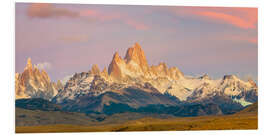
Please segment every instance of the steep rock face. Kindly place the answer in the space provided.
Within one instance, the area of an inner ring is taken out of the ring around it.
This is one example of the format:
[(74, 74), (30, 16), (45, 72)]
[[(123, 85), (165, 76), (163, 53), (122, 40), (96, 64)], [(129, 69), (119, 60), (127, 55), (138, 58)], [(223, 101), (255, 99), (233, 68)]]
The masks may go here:
[(176, 67), (173, 67), (169, 68), (169, 77), (174, 80), (177, 80), (184, 76), (184, 74)]
[(159, 63), (159, 65), (155, 66), (151, 66), (151, 70), (153, 74), (154, 73), (155, 76), (164, 77), (168, 76), (169, 72), (167, 65), (164, 63)]
[(26, 67), (25, 68), (23, 72), (24, 73), (16, 73), (15, 78), (15, 89), (16, 99), (23, 98), (39, 98), (50, 99), (56, 95), (61, 87), (61, 85), (59, 81), (57, 84), (53, 82), (52, 83), (47, 73), (43, 70), (40, 73), (40, 70), (35, 66), (33, 66), (30, 58), (28, 58)]
[(123, 59), (119, 56), (118, 52), (117, 51), (114, 55), (112, 60), (109, 66), (108, 71), (108, 72), (110, 76), (111, 77), (116, 80), (122, 80), (120, 79), (124, 78), (123, 70), (126, 68), (126, 65)]
[(143, 51), (139, 45), (139, 44), (136, 43), (135, 45), (127, 50), (126, 55), (124, 59), (121, 58), (117, 52), (115, 53), (113, 58), (109, 66), (109, 68), (108, 72), (110, 76), (111, 77), (117, 81), (123, 82), (127, 80), (130, 77), (137, 78), (141, 78), (147, 76), (145, 75), (149, 75), (149, 68)]
[(90, 70), (91, 73), (96, 75), (100, 74), (100, 70), (97, 64), (94, 64), (92, 67), (91, 72)]
[(141, 47), (138, 43), (135, 43), (135, 45), (127, 50), (127, 52), (124, 59), (125, 59), (126, 64), (131, 66), (128, 68), (132, 68), (133, 66), (137, 67), (135, 68), (134, 69), (136, 73), (136, 69), (140, 69), (142, 71), (140, 72), (147, 73), (149, 69), (149, 68), (144, 52)]
[(162, 62), (160, 63), (156, 66), (152, 65), (150, 68), (150, 72), (152, 75), (152, 77), (157, 78), (161, 77), (164, 78), (164, 77), (169, 79), (172, 80), (177, 80), (181, 78), (182, 77), (184, 77), (184, 75), (178, 68), (174, 67), (168, 68), (169, 67), (165, 64), (167, 63)]
[(138, 43), (134, 43), (136, 44), (127, 50), (127, 51), (124, 59), (121, 58), (118, 53), (115, 53), (111, 62), (109, 66), (109, 68), (108, 72), (111, 78), (120, 82), (124, 82), (128, 80), (130, 79), (128, 78), (135, 78), (138, 80), (144, 81), (145, 82), (154, 79), (162, 77), (164, 78), (164, 77), (171, 80), (177, 80), (184, 76), (182, 72), (177, 68), (176, 67), (168, 68), (166, 64), (164, 63), (160, 63), (159, 65), (155, 66), (154, 65), (150, 67), (149, 66), (145, 56), (144, 52), (141, 47)]
[(58, 80), (55, 87), (59, 89), (63, 89), (63, 85), (61, 81), (59, 80)]
[(109, 77), (109, 75), (107, 71), (106, 67), (102, 70), (101, 75), (102, 77), (103, 75), (103, 77), (108, 79)]

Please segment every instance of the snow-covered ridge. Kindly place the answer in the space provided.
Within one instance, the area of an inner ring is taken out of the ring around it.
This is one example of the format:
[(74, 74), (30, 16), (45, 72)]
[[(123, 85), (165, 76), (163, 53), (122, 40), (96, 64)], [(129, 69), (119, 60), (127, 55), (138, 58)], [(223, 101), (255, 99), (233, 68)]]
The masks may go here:
[(133, 47), (129, 48), (123, 60), (116, 51), (114, 55), (107, 72), (105, 68), (101, 73), (97, 65), (94, 65), (90, 71), (76, 74), (67, 82), (63, 90), (56, 97), (57, 101), (61, 102), (64, 99), (72, 99), (83, 94), (92, 94), (94, 97), (108, 91), (122, 91), (120, 90), (131, 86), (142, 87), (147, 83), (156, 89), (161, 93), (167, 93), (176, 97), (182, 101), (198, 101), (213, 96), (217, 94), (234, 98), (234, 99), (249, 100), (251, 96), (257, 96), (257, 87), (255, 82), (251, 81), (246, 82), (238, 78), (234, 75), (224, 75), (224, 77), (219, 79), (212, 79), (206, 74), (198, 78), (192, 77), (186, 77), (178, 68), (174, 67), (169, 68), (165, 63), (160, 63), (157, 65), (149, 66), (145, 57), (145, 55), (142, 49), (137, 42)]

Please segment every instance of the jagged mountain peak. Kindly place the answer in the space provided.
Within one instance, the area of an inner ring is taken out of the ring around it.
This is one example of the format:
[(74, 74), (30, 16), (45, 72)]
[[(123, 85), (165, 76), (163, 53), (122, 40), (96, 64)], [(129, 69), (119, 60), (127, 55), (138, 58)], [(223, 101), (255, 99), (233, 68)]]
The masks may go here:
[(119, 55), (117, 51), (114, 55), (112, 60), (109, 66), (108, 71), (109, 75), (113, 78), (118, 80), (122, 78), (122, 74), (121, 67), (125, 66), (125, 63)]
[(41, 74), (45, 79), (46, 80), (48, 81), (46, 82), (51, 82), (51, 80), (49, 76), (45, 70), (43, 69), (41, 70)]
[(38, 70), (38, 68), (36, 64), (33, 65), (34, 70)]
[(31, 58), (28, 58), (27, 60), (27, 64), (25, 68), (26, 69), (32, 69), (33, 65), (32, 67), (32, 62)]
[(253, 87), (257, 87), (257, 84), (250, 78), (249, 77), (248, 81)]
[(171, 78), (175, 80), (177, 80), (182, 77), (184, 77), (183, 71), (182, 73), (177, 67), (172, 67), (170, 68), (169, 69), (169, 73)]
[(116, 53), (113, 55), (113, 57), (112, 61), (119, 62), (117, 61), (122, 61), (122, 59), (118, 52), (114, 52)]
[(100, 74), (100, 70), (97, 64), (94, 64), (91, 69), (91, 73), (94, 74)]
[(28, 58), (27, 61), (26, 67), (25, 67), (23, 72), (21, 73), (16, 73), (15, 78), (15, 89), (16, 99), (23, 98), (39, 98), (50, 99), (57, 94), (58, 90), (56, 83), (52, 82), (51, 82), (50, 78), (45, 70), (43, 69), (40, 71), (36, 65), (34, 65), (34, 69), (32, 63), (31, 58)]
[(227, 83), (232, 84), (232, 83), (236, 85), (244, 85), (255, 88), (256, 89), (257, 89), (257, 85), (256, 84), (252, 79), (248, 79), (248, 81), (246, 81), (242, 80), (235, 75), (224, 75), (223, 80), (222, 78), (222, 83), (227, 84)]
[(134, 43), (136, 44), (132, 46), (133, 47), (128, 48), (127, 53), (126, 51), (125, 59), (128, 61), (133, 58), (143, 55), (144, 55), (144, 53), (141, 47), (138, 43)]
[[(137, 41), (134, 45), (128, 48), (127, 52), (132, 51), (130, 52), (134, 52), (134, 54), (137, 53), (144, 53), (141, 46), (140, 46), (138, 42)], [(125, 54), (128, 55), (132, 55), (132, 53), (127, 53), (129, 54)]]
[(105, 66), (101, 73), (101, 76), (106, 77), (104, 78), (108, 79), (109, 75), (107, 71), (107, 68)]
[(119, 56), (118, 52), (115, 53), (111, 62), (109, 66), (108, 72), (111, 78), (118, 80), (125, 80), (128, 76), (132, 77), (136, 77), (143, 76), (149, 72), (149, 69), (147, 61), (143, 51), (138, 43), (135, 44), (135, 45), (129, 48), (128, 49), (126, 53), (125, 58), (123, 59)]
[[(124, 58), (127, 64), (128, 64), (132, 62), (134, 62), (139, 65), (142, 70), (144, 71), (148, 70), (148, 65), (144, 52), (141, 47), (138, 43), (134, 43), (136, 44), (130, 48), (129, 47), (126, 53), (125, 58)], [(133, 64), (135, 63), (132, 63)]]
[(139, 49), (141, 49), (141, 47), (138, 42), (135, 42), (134, 46), (132, 47)]
[(158, 65), (158, 67), (164, 69), (168, 69), (168, 67), (165, 62), (160, 62)]
[(56, 84), (59, 89), (62, 89), (63, 87), (63, 85), (61, 81), (59, 79)]
[(108, 73), (107, 70), (107, 68), (105, 66), (102, 71), (102, 73)]
[[(41, 70), (41, 74), (48, 76), (47, 72), (43, 69)], [(39, 69), (38, 68), (38, 70), (39, 70)]]
[(155, 74), (156, 76), (160, 76), (164, 77), (169, 76), (169, 70), (166, 64), (167, 63), (161, 62), (156, 66), (154, 65), (151, 66), (151, 72)]
[(111, 77), (118, 80), (125, 80), (130, 77), (135, 78), (145, 78), (149, 79), (159, 77), (165, 77), (173, 79), (180, 79), (183, 74), (179, 69), (175, 67), (169, 68), (168, 67), (165, 62), (158, 63), (160, 64), (158, 65), (149, 67), (146, 57), (142, 48), (138, 43), (134, 43), (136, 44), (129, 48), (128, 49), (124, 59), (121, 58), (117, 52), (115, 53), (113, 58), (109, 66), (108, 72)]

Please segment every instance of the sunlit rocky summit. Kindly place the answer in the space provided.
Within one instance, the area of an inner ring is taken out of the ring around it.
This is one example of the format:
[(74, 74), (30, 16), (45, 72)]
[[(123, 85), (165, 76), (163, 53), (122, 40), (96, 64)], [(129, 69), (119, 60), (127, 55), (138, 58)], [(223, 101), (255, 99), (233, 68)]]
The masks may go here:
[(153, 80), (159, 78), (166, 78), (172, 80), (177, 80), (183, 77), (183, 73), (176, 68), (177, 67), (168, 68), (166, 64), (164, 63), (160, 63), (159, 65), (150, 67), (147, 62), (144, 52), (138, 43), (135, 44), (135, 45), (127, 50), (126, 54), (124, 59), (121, 58), (117, 52), (114, 54), (113, 59), (110, 65), (109, 66), (109, 71), (108, 71), (112, 79), (116, 80), (114, 81), (124, 82), (130, 80), (127, 78), (135, 78), (139, 80), (140, 81), (145, 82)]
[(34, 66), (33, 66), (30, 58), (28, 58), (26, 67), (25, 68), (23, 72), (24, 73), (16, 73), (15, 76), (15, 89), (16, 99), (23, 98), (39, 98), (41, 97), (45, 99), (51, 99), (57, 94), (59, 89), (62, 89), (62, 84), (59, 80), (57, 83), (51, 81), (46, 71), (42, 70), (40, 71), (35, 64)]
[[(100, 70), (95, 63), (89, 71), (74, 74), (62, 87), (60, 83), (52, 83), (45, 71), (39, 71), (36, 67), (32, 68), (31, 60), (29, 58), (26, 68), (22, 74), (16, 74), (16, 98), (29, 98), (38, 97), (50, 100), (62, 106), (64, 110), (89, 113), (94, 112), (98, 112), (113, 113), (129, 111), (145, 111), (147, 107), (158, 108), (175, 106), (179, 109), (190, 111), (192, 109), (199, 107), (200, 113), (205, 114), (217, 114), (228, 113), (241, 109), (245, 106), (253, 103), (257, 101), (258, 93), (257, 85), (254, 81), (250, 80), (246, 82), (233, 75), (224, 75), (224, 77), (219, 79), (212, 79), (206, 74), (200, 77), (187, 77), (176, 67), (169, 67), (164, 63), (160, 63), (156, 65), (149, 66), (143, 50), (139, 44), (135, 43), (132, 47), (128, 48), (124, 59), (116, 52), (113, 56), (112, 60), (107, 69)], [(191, 106), (197, 103), (202, 106), (191, 107), (187, 107), (187, 104)], [(203, 105), (211, 108), (213, 110), (207, 110)], [(183, 115), (186, 113), (180, 112), (179, 114)]]

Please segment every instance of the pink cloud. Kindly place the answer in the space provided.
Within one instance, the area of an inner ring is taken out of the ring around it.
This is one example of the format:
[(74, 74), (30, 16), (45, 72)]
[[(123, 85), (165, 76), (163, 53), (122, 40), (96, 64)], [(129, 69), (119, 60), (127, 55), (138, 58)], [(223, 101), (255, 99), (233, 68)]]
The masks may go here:
[(34, 3), (29, 6), (27, 10), (27, 14), (29, 17), (38, 18), (42, 18), (59, 17), (78, 17), (78, 13), (64, 8), (57, 8), (52, 5), (53, 4), (45, 3)]
[(98, 16), (99, 12), (98, 14), (98, 11), (92, 10), (83, 10), (81, 11), (80, 12), (80, 16), (85, 16), (83, 17), (92, 16)]
[(233, 8), (213, 7), (186, 7), (182, 8), (174, 7), (167, 8), (170, 12), (179, 16), (186, 17), (191, 17), (193, 18), (216, 23), (225, 24), (229, 24), (236, 27), (243, 29), (253, 29), (257, 28), (258, 18), (258, 12), (256, 8)]
[(207, 11), (203, 11), (201, 12), (195, 12), (195, 14), (206, 17), (210, 19), (212, 19), (218, 21), (222, 23), (225, 23), (233, 25), (240, 28), (247, 29), (253, 29), (257, 27), (255, 26), (254, 22), (247, 20), (242, 19), (241, 17), (235, 16), (229, 14), (218, 12)]
[(66, 8), (60, 8), (56, 7), (52, 4), (48, 3), (33, 3), (35, 4), (30, 4), (27, 10), (27, 14), (29, 17), (36, 18), (43, 18), (62, 17), (68, 17), (72, 18), (77, 17), (86, 17), (100, 21), (110, 21), (115, 20), (123, 22), (123, 23), (132, 27), (138, 30), (146, 30), (150, 27), (145, 24), (136, 20), (133, 18), (127, 17), (129, 16), (122, 13), (112, 12), (105, 12), (98, 10), (89, 9), (85, 9), (80, 11), (76, 11), (70, 10)]

